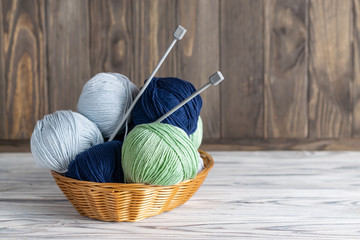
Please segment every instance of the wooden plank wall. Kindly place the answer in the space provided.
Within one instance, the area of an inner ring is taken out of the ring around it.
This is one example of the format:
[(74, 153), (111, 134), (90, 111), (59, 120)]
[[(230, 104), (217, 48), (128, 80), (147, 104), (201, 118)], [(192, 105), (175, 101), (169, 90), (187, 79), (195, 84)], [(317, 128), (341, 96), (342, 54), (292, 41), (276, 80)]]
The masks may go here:
[(207, 81), (208, 76), (220, 68), (227, 81), (203, 93), (204, 106), (201, 114), (204, 122), (205, 149), (312, 149), (351, 149), (360, 150), (360, 103), (360, 0), (156, 0), (152, 1), (130, 0), (0, 0), (0, 151), (28, 149), (28, 140), (37, 121), (46, 114), (61, 109), (76, 109), (77, 100), (83, 85), (91, 76), (102, 71), (119, 72), (126, 75), (140, 87), (147, 78), (172, 39), (172, 33), (178, 24), (183, 25), (189, 32), (175, 48), (159, 71), (158, 76), (176, 76), (190, 81), (198, 88)]
[(24, 139), (29, 138), (36, 121), (48, 112), (47, 60), (46, 51), (46, 40), (47, 38), (45, 20), (45, 1), (32, 1), (22, 0), (16, 1), (4, 0), (0, 2), (1, 16), (0, 32), (1, 36), (0, 45), (0, 81), (1, 105), (0, 103), (1, 122), (0, 127), (1, 139)]

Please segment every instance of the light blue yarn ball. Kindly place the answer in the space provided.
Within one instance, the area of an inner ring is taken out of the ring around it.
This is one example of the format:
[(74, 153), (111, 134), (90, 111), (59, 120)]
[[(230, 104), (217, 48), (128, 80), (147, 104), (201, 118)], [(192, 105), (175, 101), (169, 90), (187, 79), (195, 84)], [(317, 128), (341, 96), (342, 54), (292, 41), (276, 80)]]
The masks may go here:
[[(197, 128), (195, 132), (189, 136), (191, 141), (198, 150), (201, 145), (203, 137), (203, 124), (202, 119), (199, 115), (197, 126)], [(204, 163), (202, 158), (201, 157), (200, 153), (198, 153), (198, 165), (197, 174), (199, 174), (204, 168)]]
[(197, 174), (198, 174), (203, 171), (204, 167), (204, 162), (199, 152), (198, 155), (198, 165)]
[(103, 143), (103, 139), (101, 133), (95, 124), (80, 114), (69, 110), (70, 111), (58, 111), (52, 114), (46, 115), (43, 119), (38, 121), (31, 137), (31, 151), (35, 161), (38, 166), (56, 171), (57, 172), (62, 173), (67, 171), (69, 163), (80, 153), (94, 145)]
[(198, 149), (201, 145), (203, 137), (203, 123), (201, 117), (199, 116), (197, 124), (197, 128), (195, 132), (189, 136), (191, 141), (192, 141), (196, 148)]
[(137, 87), (124, 75), (116, 73), (98, 73), (84, 85), (78, 103), (77, 108), (78, 112), (82, 114), (97, 125), (101, 132), (104, 138), (110, 137), (123, 117), (138, 92)]

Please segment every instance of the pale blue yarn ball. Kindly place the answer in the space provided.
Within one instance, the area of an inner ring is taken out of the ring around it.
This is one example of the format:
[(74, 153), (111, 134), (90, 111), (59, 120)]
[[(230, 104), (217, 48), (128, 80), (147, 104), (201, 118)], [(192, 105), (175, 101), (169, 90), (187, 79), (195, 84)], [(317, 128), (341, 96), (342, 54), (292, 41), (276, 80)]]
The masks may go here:
[(127, 110), (138, 92), (137, 87), (124, 75), (116, 73), (98, 73), (84, 85), (78, 103), (77, 108), (78, 112), (82, 114), (97, 125), (105, 139), (111, 136), (115, 130), (118, 124), (124, 116)]
[(198, 165), (197, 174), (199, 174), (204, 168), (204, 163), (202, 158), (201, 157), (200, 153), (198, 153)]
[(62, 173), (67, 171), (69, 163), (80, 153), (97, 144), (103, 143), (102, 135), (97, 126), (85, 117), (78, 113), (69, 110), (67, 111), (58, 111), (52, 114), (46, 115), (43, 119), (38, 121), (31, 137), (31, 151), (35, 161), (38, 166), (56, 171), (57, 172)]
[(191, 140), (197, 149), (201, 146), (202, 141), (203, 137), (203, 123), (201, 117), (199, 116), (197, 124), (197, 128), (195, 132), (189, 136)]

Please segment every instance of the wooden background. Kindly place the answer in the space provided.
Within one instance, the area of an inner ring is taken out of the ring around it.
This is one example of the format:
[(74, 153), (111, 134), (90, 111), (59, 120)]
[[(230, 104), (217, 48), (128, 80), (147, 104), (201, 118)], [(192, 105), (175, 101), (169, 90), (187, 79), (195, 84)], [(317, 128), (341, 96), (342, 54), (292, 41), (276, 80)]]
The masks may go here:
[(109, 71), (123, 73), (139, 86), (149, 75), (171, 41), (173, 31), (179, 23), (189, 31), (169, 56), (157, 75), (162, 76), (175, 76), (191, 81), (197, 89), (208, 80), (208, 76), (220, 69), (226, 78), (220, 87), (214, 87), (202, 94), (204, 106), (201, 114), (204, 122), (205, 149), (360, 149), (360, 0), (355, 0), (136, 0), (0, 0), (0, 151), (28, 150), (28, 142), (36, 121), (45, 115), (60, 109), (76, 109), (76, 104), (83, 84), (98, 72)]

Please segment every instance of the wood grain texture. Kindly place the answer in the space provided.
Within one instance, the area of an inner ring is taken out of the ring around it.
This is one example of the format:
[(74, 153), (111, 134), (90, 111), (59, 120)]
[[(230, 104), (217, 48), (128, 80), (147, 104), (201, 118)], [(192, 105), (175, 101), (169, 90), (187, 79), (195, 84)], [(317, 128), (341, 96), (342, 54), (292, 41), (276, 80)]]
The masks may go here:
[[(131, 1), (133, 10), (132, 15), (134, 36), (133, 34), (134, 50), (134, 60), (133, 67), (135, 70), (135, 74), (132, 81), (136, 83), (137, 86), (142, 86), (144, 82), (151, 74), (160, 59), (163, 55), (173, 39), (173, 32), (177, 26), (176, 19), (176, 1), (159, 0), (149, 1), (136, 0)], [(174, 48), (156, 75), (161, 77), (176, 76), (176, 63), (177, 49)]]
[[(219, 0), (201, 0), (197, 1), (187, 0), (178, 1), (177, 10), (178, 22), (187, 29), (187, 33), (179, 45), (179, 55), (177, 63), (178, 67), (177, 76), (182, 79), (189, 81), (198, 89), (208, 82), (209, 76), (219, 70), (219, 21)], [(220, 139), (220, 86), (208, 88), (201, 96), (203, 100), (203, 107), (201, 112), (201, 116), (203, 121), (203, 130), (205, 139)]]
[[(204, 122), (204, 143), (238, 146), (237, 142), (259, 142), (259, 149), (278, 148), (322, 149), (322, 142), (329, 148), (357, 149), (356, 139), (360, 139), (360, 1), (356, 0), (157, 0), (150, 1), (136, 0), (0, 0), (0, 140), (10, 140), (9, 147), (17, 140), (24, 141), (30, 138), (35, 122), (46, 114), (62, 109), (76, 110), (77, 101), (84, 83), (98, 72), (105, 71), (119, 72), (127, 76), (138, 86), (142, 86), (173, 39), (173, 30), (181, 23), (188, 31), (183, 40), (178, 42), (156, 76), (176, 76), (190, 81), (198, 88), (219, 68), (227, 79), (219, 86), (211, 88), (202, 94), (204, 106), (201, 114)], [(344, 139), (348, 142), (343, 145), (339, 139)]]
[(0, 154), (0, 162), (2, 169), (0, 176), (0, 226), (1, 238), (10, 239), (38, 239), (42, 238), (65, 239), (235, 239), (360, 239), (358, 232), (360, 223), (359, 212), (360, 186), (353, 180), (358, 178), (360, 168), (358, 162), (360, 156), (359, 152), (287, 152), (272, 151), (268, 152), (210, 152), (216, 163), (205, 182), (194, 196), (185, 204), (171, 211), (134, 223), (115, 223), (93, 220), (79, 215), (54, 183), (49, 172), (36, 167), (30, 154)]
[[(7, 132), (5, 124), (6, 106), (6, 80), (5, 76), (4, 55), (4, 46), (3, 37), (0, 37), (0, 122), (4, 124), (0, 124), (0, 134), (1, 138), (6, 139), (5, 136), (6, 132)], [(3, 11), (2, 6), (3, 2), (1, 0), (0, 2), (0, 22), (1, 20), (0, 29), (0, 36), (3, 36), (3, 25), (2, 23), (4, 22), (3, 15)]]
[(261, 138), (264, 136), (263, 91), (263, 1), (257, 0), (246, 0), (242, 1), (232, 0), (222, 0), (220, 7), (220, 64), (220, 68), (227, 80), (221, 84), (221, 138)]
[(0, 152), (30, 152), (30, 140), (1, 140), (0, 138)]
[(269, 1), (265, 1), (265, 42), (264, 46), (265, 58), (265, 79), (264, 89), (265, 95), (264, 99), (265, 109), (265, 138), (306, 138), (308, 133), (307, 94), (308, 90), (307, 71), (307, 28), (306, 24), (307, 6), (307, 1), (301, 0), (273, 0)]
[[(302, 151), (310, 150), (312, 151), (319, 150), (338, 151), (343, 150), (360, 151), (360, 143), (358, 139), (354, 138), (347, 138), (345, 139), (229, 139), (211, 139), (205, 140), (201, 146), (201, 149), (208, 151), (235, 151), (239, 150), (244, 151), (252, 151), (275, 150), (304, 150)], [(0, 140), (0, 152), (30, 152), (30, 140)]]
[(353, 56), (354, 64), (353, 62), (354, 69), (353, 92), (352, 90), (353, 96), (353, 118), (352, 133), (352, 137), (356, 138), (360, 138), (360, 2), (356, 0), (353, 1), (354, 25), (354, 51)]
[(47, 17), (48, 39), (48, 53), (49, 59), (48, 63), (49, 79), (49, 97), (50, 111), (53, 112), (57, 110), (76, 110), (77, 102), (83, 86), (91, 77), (90, 70), (90, 55), (89, 44), (90, 40), (89, 21), (89, 8), (87, 0), (71, 1), (73, 0), (49, 0), (47, 3)]
[(132, 37), (133, 33), (132, 22), (132, 14), (131, 1), (127, 0), (112, 0), (108, 1), (98, 0), (90, 0), (90, 58), (91, 74), (94, 75), (100, 72), (117, 72), (126, 76), (130, 79), (134, 79), (133, 56), (133, 41)]
[(309, 9), (309, 79), (310, 83), (309, 112), (310, 136), (313, 138), (326, 138), (351, 137), (352, 115), (352, 103), (350, 95), (353, 74), (352, 55), (353, 29), (353, 14), (351, 0), (338, 1), (318, 0), (310, 0)]
[(318, 150), (322, 151), (324, 150), (331, 151), (339, 151), (343, 150), (350, 151), (360, 151), (360, 143), (357, 139), (349, 138), (344, 139), (237, 139), (239, 140), (231, 139), (223, 139), (210, 141), (208, 140), (201, 145), (201, 149), (208, 151), (253, 151), (276, 150), (298, 150), (307, 151), (305, 150), (314, 151)]
[(1, 121), (2, 134), (0, 138), (5, 139), (25, 139), (30, 137), (37, 120), (48, 112), (48, 107), (46, 73), (46, 51), (45, 22), (44, 1), (30, 0), (9, 1), (3, 0), (2, 5), (1, 49), (0, 53), (4, 59), (0, 62), (2, 70), (0, 76), (1, 87), (2, 113)]

